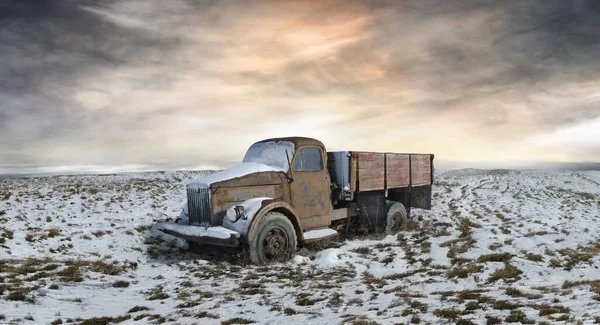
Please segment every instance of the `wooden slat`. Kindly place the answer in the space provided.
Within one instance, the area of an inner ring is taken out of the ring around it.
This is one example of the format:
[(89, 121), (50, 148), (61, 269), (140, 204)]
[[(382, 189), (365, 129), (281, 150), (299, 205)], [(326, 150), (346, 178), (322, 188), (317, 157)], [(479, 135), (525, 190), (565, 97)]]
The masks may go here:
[(430, 185), (432, 177), (431, 176), (431, 155), (426, 155), (416, 154), (411, 156), (412, 182), (412, 186), (417, 186)]
[(384, 169), (383, 168), (379, 168), (365, 169), (361, 168), (360, 170), (359, 168), (359, 174), (361, 178), (366, 177), (366, 178), (379, 177), (383, 177), (385, 173)]
[(409, 159), (410, 159), (408, 154), (398, 154), (390, 153), (386, 154), (387, 176), (387, 188), (393, 188), (408, 187), (410, 184)]
[(358, 165), (359, 191), (363, 191), (380, 190), (384, 189), (385, 183), (385, 172), (384, 168), (385, 164), (385, 155), (381, 153), (359, 152), (361, 153), (357, 153), (358, 159)]
[(359, 169), (364, 169), (383, 168), (384, 166), (384, 162), (383, 158), (380, 160), (374, 160), (364, 161), (359, 158)]
[(362, 178), (360, 179), (359, 188), (360, 186), (359, 191), (363, 191), (382, 190), (384, 187), (384, 178), (382, 177), (380, 178), (371, 178), (373, 179), (368, 178), (364, 179)]

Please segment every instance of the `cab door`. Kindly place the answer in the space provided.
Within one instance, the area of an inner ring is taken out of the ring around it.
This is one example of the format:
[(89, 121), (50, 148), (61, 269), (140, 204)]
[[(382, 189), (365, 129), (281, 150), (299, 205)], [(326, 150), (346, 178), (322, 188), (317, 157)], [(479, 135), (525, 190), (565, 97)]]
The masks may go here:
[(302, 227), (306, 230), (329, 226), (331, 222), (332, 205), (331, 198), (331, 183), (329, 174), (327, 169), (325, 156), (322, 148), (318, 146), (305, 146), (298, 149), (292, 161), (292, 180), (290, 184), (291, 203), (302, 223)]

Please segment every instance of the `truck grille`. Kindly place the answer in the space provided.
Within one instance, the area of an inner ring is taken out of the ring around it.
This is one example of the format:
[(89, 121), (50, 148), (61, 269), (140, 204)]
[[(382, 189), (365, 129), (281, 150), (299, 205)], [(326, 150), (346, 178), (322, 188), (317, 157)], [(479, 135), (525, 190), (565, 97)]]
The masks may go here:
[(201, 189), (187, 188), (188, 205), (188, 209), (189, 219), (190, 224), (203, 223), (211, 223), (211, 210), (210, 193), (210, 189)]

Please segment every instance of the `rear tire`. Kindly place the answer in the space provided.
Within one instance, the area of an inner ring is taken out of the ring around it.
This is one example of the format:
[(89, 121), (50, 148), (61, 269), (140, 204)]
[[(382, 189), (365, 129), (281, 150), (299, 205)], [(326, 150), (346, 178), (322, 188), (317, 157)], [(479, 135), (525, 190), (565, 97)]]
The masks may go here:
[(268, 212), (265, 216), (260, 219), (255, 226), (254, 237), (249, 239), (249, 244), (250, 258), (253, 263), (258, 265), (265, 264), (277, 261), (289, 260), (296, 251), (297, 243), (297, 237), (294, 227), (288, 218), (280, 212)]
[(404, 205), (400, 202), (388, 201), (387, 204), (387, 213), (386, 234), (393, 235), (404, 229), (407, 224), (408, 220), (408, 214)]

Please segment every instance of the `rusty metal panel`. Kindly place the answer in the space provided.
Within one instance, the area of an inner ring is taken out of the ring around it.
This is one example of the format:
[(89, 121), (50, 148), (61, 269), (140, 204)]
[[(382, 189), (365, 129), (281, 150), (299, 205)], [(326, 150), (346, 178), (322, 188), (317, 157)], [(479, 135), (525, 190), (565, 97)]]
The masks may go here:
[(411, 158), (411, 176), (412, 180), (411, 185), (416, 186), (430, 185), (432, 180), (431, 169), (431, 155), (427, 154), (415, 154), (410, 156)]
[(361, 152), (357, 153), (358, 159), (358, 191), (362, 191), (383, 190), (385, 186), (385, 154), (379, 153)]
[(410, 184), (410, 156), (407, 154), (401, 154), (387, 153), (386, 156), (386, 176), (387, 188), (395, 188), (408, 187)]
[(321, 148), (319, 148), (323, 162), (321, 170), (315, 171), (303, 171), (302, 169), (296, 170), (296, 162), (304, 150), (316, 147), (312, 146), (306, 146), (297, 149), (296, 153), (291, 163), (293, 167), (291, 172), (293, 180), (289, 185), (291, 197), (291, 205), (298, 216), (302, 225), (305, 230), (329, 226), (331, 222), (332, 201), (331, 198), (331, 182), (329, 173), (327, 169), (326, 158)]
[(228, 188), (224, 188), (217, 190), (217, 194), (213, 196), (215, 201), (214, 207), (217, 212), (225, 211), (233, 205), (240, 204), (251, 198), (262, 197), (267, 197), (277, 199), (282, 199), (282, 190), (281, 186), (275, 185), (264, 185), (262, 186), (249, 186)]
[(219, 188), (226, 187), (250, 186), (261, 185), (272, 185), (279, 184), (282, 177), (286, 177), (283, 172), (262, 172), (258, 173), (252, 173), (241, 177), (225, 180), (211, 184), (211, 189), (214, 191)]
[(254, 197), (281, 198), (282, 191), (280, 187), (276, 185), (269, 185), (265, 186), (256, 186), (242, 187), (230, 188), (224, 189), (224, 197), (226, 197), (228, 202), (242, 202)]
[(252, 173), (242, 177), (223, 181), (212, 185), (210, 190), (211, 196), (212, 219), (217, 220), (224, 214), (227, 209), (234, 205), (239, 204), (249, 199), (257, 197), (271, 197), (277, 199), (289, 200), (289, 189), (288, 194), (284, 193), (287, 189), (287, 182), (283, 173), (277, 172)]
[(333, 221), (338, 220), (345, 219), (349, 217), (349, 212), (348, 208), (341, 208), (339, 209), (334, 209), (332, 212), (332, 216), (331, 220)]

